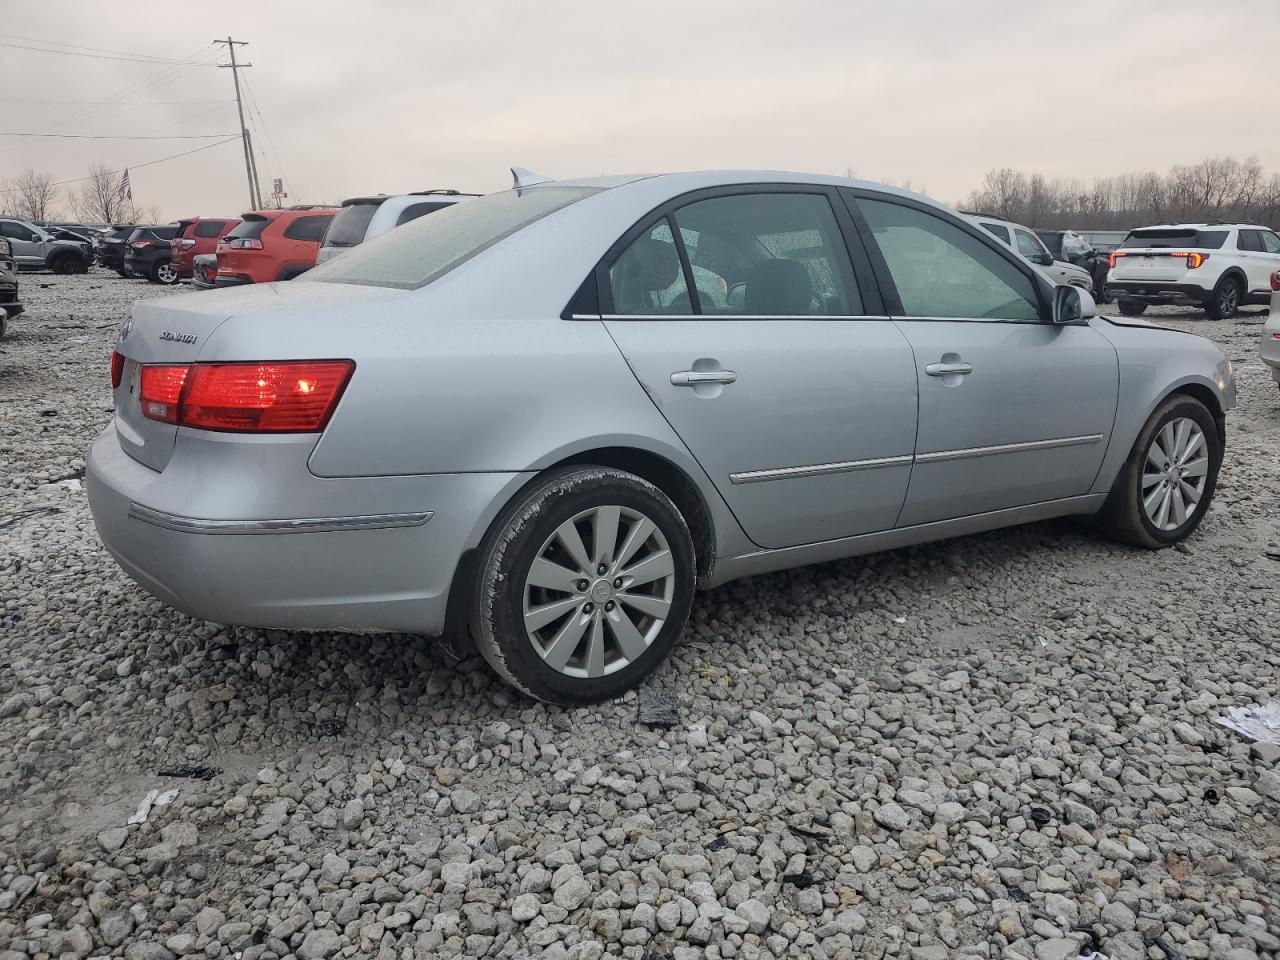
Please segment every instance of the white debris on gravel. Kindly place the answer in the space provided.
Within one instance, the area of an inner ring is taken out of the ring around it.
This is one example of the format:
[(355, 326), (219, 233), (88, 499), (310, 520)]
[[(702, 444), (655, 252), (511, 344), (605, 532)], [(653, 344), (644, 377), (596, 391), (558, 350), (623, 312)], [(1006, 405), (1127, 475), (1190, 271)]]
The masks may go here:
[(1274, 699), (1266, 703), (1247, 707), (1231, 707), (1218, 720), (1219, 724), (1245, 736), (1254, 741), (1259, 741), (1280, 746), (1280, 699)]
[[(109, 349), (130, 299), (173, 292), (97, 272), (81, 277), (22, 277), (28, 308), (0, 349), (0, 960), (58, 957), (417, 958), (458, 956), (524, 958), (984, 957), (1255, 958), (1280, 951), (1280, 748), (1242, 742), (1215, 723), (1228, 708), (1273, 698), (1280, 680), (1278, 564), (1266, 554), (1280, 549), (1280, 393), (1257, 360), (1259, 312), (1216, 324), (1189, 310), (1150, 311), (1153, 320), (1215, 338), (1236, 362), (1242, 406), (1229, 417), (1228, 455), (1214, 507), (1186, 551), (1141, 552), (1099, 540), (1071, 523), (1042, 524), (744, 581), (698, 596), (687, 633), (656, 683), (678, 698), (680, 720), (669, 729), (637, 723), (637, 696), (585, 710), (549, 709), (502, 686), (475, 655), (456, 664), (422, 638), (290, 634), (197, 623), (151, 599), (121, 573), (97, 541), (83, 490), (72, 488), (90, 442), (110, 417)], [(138, 825), (122, 826), (147, 790), (180, 787), (179, 796)]]

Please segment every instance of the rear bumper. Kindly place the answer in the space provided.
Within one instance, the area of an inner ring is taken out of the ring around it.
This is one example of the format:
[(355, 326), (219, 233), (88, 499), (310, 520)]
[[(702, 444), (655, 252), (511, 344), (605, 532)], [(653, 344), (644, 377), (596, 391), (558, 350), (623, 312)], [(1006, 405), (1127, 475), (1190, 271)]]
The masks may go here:
[(225, 274), (218, 274), (214, 283), (215, 288), (229, 287), (252, 284), (254, 282), (251, 277), (244, 275), (235, 275)]
[(1197, 285), (1171, 282), (1147, 281), (1110, 280), (1107, 285), (1109, 292), (1112, 296), (1154, 305), (1170, 304), (1202, 307), (1209, 302), (1212, 293)]
[(99, 265), (111, 269), (122, 269), (124, 256), (122, 251), (98, 251), (95, 255), (95, 262)]
[(146, 276), (151, 272), (152, 263), (149, 258), (132, 255), (126, 255), (123, 259), (122, 263), (123, 269), (130, 273), (140, 276)]
[(461, 555), (477, 545), (490, 518), (524, 474), (465, 474), (336, 479), (317, 479), (305, 469), (314, 437), (283, 437), (263, 442), (192, 436), (195, 431), (180, 431), (174, 454), (163, 472), (136, 462), (122, 450), (113, 424), (92, 444), (85, 474), (90, 505), (101, 540), (127, 574), (157, 599), (189, 615), (214, 622), (285, 629), (438, 634), (443, 630), (450, 586)]

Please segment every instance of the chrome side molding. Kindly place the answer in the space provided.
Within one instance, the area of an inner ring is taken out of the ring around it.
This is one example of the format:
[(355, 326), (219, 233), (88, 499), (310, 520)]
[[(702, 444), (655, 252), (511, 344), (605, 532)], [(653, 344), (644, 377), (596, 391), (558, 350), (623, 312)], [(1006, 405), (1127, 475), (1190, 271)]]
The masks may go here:
[(131, 503), (128, 512), (129, 518), (167, 529), (185, 533), (232, 535), (252, 535), (294, 533), (319, 533), (420, 526), (431, 520), (434, 512), (418, 512), (339, 517), (251, 520), (214, 520), (180, 516)]
[(1104, 437), (1100, 434), (1089, 435), (1005, 444), (916, 454), (915, 463), (930, 463), (1014, 453), (1051, 449), (1090, 444), (1101, 442)]

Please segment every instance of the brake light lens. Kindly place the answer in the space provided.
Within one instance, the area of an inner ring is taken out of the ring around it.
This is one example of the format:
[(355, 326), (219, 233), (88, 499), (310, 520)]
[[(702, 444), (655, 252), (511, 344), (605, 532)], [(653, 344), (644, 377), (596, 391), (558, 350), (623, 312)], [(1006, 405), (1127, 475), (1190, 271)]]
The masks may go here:
[(185, 250), (194, 247), (196, 241), (193, 239), (184, 239), (176, 240), (176, 245), (181, 249)]
[(1196, 252), (1188, 252), (1186, 255), (1186, 264), (1188, 269), (1198, 269), (1209, 257), (1209, 255)]
[(122, 380), (125, 357), (117, 351), (113, 351), (111, 357), (111, 382), (113, 390), (119, 387)]
[(147, 240), (133, 242), (129, 245), (134, 249), (139, 250), (148, 248), (154, 246), (154, 242)]
[(1277, 270), (1271, 275), (1270, 280), (1271, 290), (1280, 292), (1280, 270)]
[[(350, 360), (201, 363), (184, 366), (151, 365), (143, 367), (142, 390), (143, 414), (149, 418), (188, 427), (229, 432), (275, 433), (319, 432), (325, 428), (356, 365)], [(148, 390), (148, 373), (152, 371), (151, 386)]]
[(228, 246), (233, 249), (250, 250), (261, 250), (265, 248), (260, 240), (251, 238), (236, 238), (228, 241)]
[(163, 422), (176, 424), (178, 421), (180, 397), (190, 369), (187, 365), (144, 365), (141, 372), (141, 399), (142, 411), (145, 417)]
[(1116, 266), (1117, 260), (1128, 255), (1121, 251), (1112, 251), (1109, 255), (1109, 267), (1113, 270)]

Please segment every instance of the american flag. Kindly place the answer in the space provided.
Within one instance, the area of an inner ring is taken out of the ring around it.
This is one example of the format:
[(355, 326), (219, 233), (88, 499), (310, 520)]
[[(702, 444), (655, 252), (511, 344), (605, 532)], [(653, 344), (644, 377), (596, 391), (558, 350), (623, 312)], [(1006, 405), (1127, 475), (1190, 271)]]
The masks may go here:
[(124, 171), (117, 190), (117, 196), (120, 198), (125, 198), (132, 200), (130, 179), (127, 167)]

